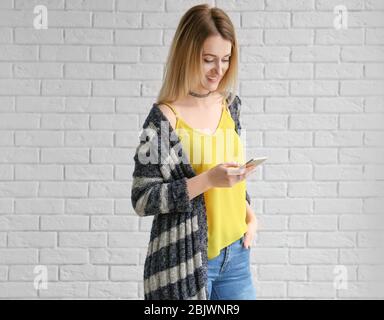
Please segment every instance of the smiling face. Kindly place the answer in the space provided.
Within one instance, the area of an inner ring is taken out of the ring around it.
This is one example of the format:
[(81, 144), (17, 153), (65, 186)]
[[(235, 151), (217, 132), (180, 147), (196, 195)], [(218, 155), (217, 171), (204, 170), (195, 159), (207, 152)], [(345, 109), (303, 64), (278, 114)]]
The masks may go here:
[(215, 91), (219, 85), (220, 81), (224, 76), (229, 67), (230, 62), (231, 50), (232, 46), (231, 42), (222, 38), (222, 37), (218, 35), (216, 36), (211, 36), (206, 39), (203, 46), (202, 59), (203, 72), (204, 76), (202, 80), (202, 85), (204, 89), (211, 91)]

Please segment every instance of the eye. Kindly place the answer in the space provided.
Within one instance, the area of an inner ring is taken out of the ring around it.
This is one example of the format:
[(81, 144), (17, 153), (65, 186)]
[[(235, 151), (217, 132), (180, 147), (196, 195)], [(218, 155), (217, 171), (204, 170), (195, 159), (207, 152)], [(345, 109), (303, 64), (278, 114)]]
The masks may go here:
[[(208, 60), (204, 59), (204, 61), (207, 63), (211, 63), (215, 61), (213, 60)], [(230, 61), (231, 60), (223, 60), (221, 61), (226, 63)]]

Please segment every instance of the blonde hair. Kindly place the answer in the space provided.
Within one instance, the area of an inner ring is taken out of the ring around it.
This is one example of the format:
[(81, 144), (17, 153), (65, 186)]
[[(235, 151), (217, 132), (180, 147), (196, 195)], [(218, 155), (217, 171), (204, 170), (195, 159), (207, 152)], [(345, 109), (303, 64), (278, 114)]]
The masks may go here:
[(238, 46), (233, 24), (228, 16), (223, 10), (216, 7), (211, 7), (206, 4), (192, 6), (182, 17), (175, 33), (168, 55), (163, 76), (163, 82), (157, 100), (157, 104), (166, 103), (171, 103), (179, 98), (187, 95), (192, 88), (198, 86), (203, 76), (202, 61), (202, 52), (204, 41), (211, 36), (219, 35), (224, 39), (230, 41), (232, 45), (229, 67), (220, 82), (217, 89), (224, 97), (229, 98), (231, 103), (235, 97), (235, 92), (237, 85), (238, 63)]

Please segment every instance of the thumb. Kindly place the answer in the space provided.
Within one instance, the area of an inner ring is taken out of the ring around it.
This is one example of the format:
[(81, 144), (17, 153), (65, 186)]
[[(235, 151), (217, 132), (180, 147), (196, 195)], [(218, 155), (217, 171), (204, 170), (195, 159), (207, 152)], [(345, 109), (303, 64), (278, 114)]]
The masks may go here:
[(233, 165), (237, 166), (238, 164), (238, 163), (234, 161), (229, 161), (231, 162), (225, 162), (224, 165)]

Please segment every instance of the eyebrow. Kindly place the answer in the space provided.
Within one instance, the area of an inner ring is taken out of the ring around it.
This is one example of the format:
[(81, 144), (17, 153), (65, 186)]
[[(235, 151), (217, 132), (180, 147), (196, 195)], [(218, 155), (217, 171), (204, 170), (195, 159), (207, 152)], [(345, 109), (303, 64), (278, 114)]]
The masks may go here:
[[(202, 55), (204, 56), (209, 55), (214, 57), (218, 57), (216, 55), (208, 53)], [(225, 57), (229, 56), (232, 54), (228, 54), (223, 57)]]

